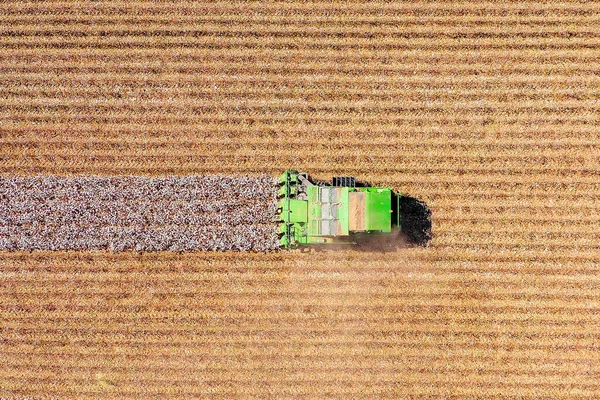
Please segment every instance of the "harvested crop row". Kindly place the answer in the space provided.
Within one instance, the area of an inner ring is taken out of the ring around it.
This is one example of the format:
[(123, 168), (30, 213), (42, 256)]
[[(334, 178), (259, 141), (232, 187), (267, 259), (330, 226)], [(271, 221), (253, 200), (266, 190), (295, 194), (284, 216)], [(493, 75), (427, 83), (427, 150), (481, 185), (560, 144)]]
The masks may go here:
[(141, 251), (244, 250), (266, 251), (278, 248), (276, 188), (274, 179), (265, 175), (261, 177), (204, 175), (205, 176), (153, 178), (135, 177), (16, 177), (0, 179), (0, 249), (17, 250), (137, 250)]

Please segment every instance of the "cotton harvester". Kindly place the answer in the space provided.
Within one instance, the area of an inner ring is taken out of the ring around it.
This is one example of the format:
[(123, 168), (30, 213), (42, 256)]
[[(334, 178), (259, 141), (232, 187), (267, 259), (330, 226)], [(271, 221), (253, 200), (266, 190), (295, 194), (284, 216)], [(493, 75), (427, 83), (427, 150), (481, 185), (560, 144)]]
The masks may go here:
[(307, 246), (320, 247), (327, 245), (359, 245), (365, 240), (371, 243), (395, 241), (425, 246), (431, 240), (431, 213), (425, 204), (411, 197), (404, 196), (391, 188), (379, 187), (371, 187), (356, 182), (355, 177), (334, 177), (331, 185), (311, 180), (308, 174), (289, 169), (280, 177), (280, 200), (279, 204), (281, 225), (280, 232), (280, 246), (290, 249)]

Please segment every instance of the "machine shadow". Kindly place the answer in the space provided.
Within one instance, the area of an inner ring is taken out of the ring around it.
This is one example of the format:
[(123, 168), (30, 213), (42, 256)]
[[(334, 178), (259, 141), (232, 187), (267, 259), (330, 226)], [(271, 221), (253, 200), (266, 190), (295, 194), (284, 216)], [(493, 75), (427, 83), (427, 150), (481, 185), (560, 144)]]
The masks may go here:
[(358, 251), (373, 252), (393, 252), (403, 248), (416, 247), (427, 247), (431, 241), (432, 237), (432, 231), (431, 210), (425, 202), (416, 198), (408, 196), (400, 196), (400, 211), (401, 229), (393, 234), (388, 236), (375, 236), (367, 234), (363, 234), (355, 235), (356, 244), (353, 248)]
[(432, 238), (432, 223), (431, 218), (432, 212), (428, 205), (423, 201), (413, 197), (403, 195), (400, 199), (401, 231), (407, 238), (409, 244), (424, 247), (428, 246)]

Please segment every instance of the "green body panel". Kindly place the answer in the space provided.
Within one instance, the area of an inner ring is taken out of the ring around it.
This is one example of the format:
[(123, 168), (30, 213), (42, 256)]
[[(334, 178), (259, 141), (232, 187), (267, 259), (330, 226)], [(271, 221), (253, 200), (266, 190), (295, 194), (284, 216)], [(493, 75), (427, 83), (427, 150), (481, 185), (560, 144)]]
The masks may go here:
[(391, 189), (385, 188), (366, 188), (366, 231), (379, 231), (387, 233), (392, 232), (392, 202), (392, 193)]
[(307, 221), (308, 209), (308, 203), (305, 201), (291, 199), (286, 201), (283, 210), (289, 212), (289, 221), (296, 223), (304, 223)]
[[(281, 223), (280, 231), (281, 235), (280, 244), (287, 248), (295, 248), (302, 245), (321, 244), (354, 244), (353, 234), (360, 232), (366, 232), (374, 235), (391, 233), (400, 223), (398, 208), (399, 195), (389, 188), (316, 186), (308, 182), (307, 175), (294, 170), (287, 170), (280, 178), (281, 188), (279, 192), (281, 199), (279, 203)], [(358, 231), (350, 230), (351, 219), (357, 219), (356, 215), (351, 215), (350, 196), (352, 192), (363, 192), (364, 196), (358, 193), (351, 196), (360, 197), (360, 201), (354, 203), (354, 213), (359, 214), (365, 228)]]

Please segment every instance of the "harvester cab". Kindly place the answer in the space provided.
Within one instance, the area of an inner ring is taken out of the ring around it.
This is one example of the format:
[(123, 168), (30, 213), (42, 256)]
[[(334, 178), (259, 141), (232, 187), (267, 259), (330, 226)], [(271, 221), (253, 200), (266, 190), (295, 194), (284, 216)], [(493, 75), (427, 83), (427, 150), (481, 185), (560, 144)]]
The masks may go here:
[(290, 249), (306, 246), (335, 244), (340, 245), (357, 245), (358, 238), (382, 236), (388, 237), (399, 234), (402, 222), (400, 209), (402, 195), (390, 188), (358, 185), (354, 177), (334, 177), (330, 185), (312, 181), (308, 174), (291, 169), (284, 172), (280, 179), (279, 203), (280, 217), (280, 246)]

